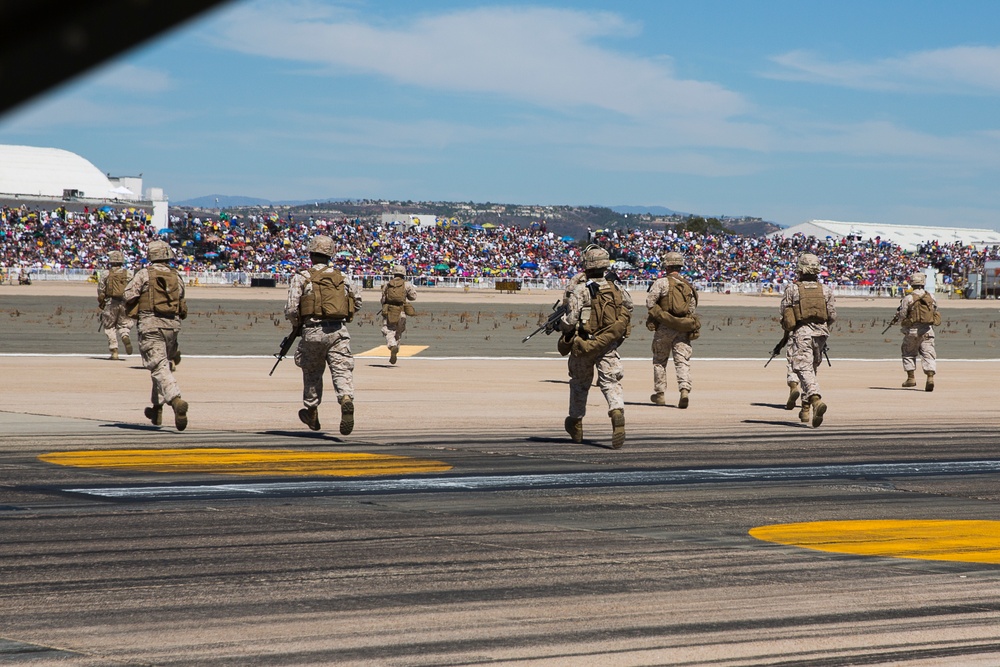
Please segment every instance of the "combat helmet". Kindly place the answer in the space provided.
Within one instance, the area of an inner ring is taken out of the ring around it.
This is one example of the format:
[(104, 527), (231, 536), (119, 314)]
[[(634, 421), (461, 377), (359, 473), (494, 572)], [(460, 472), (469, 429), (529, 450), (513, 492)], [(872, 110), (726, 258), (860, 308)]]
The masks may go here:
[(123, 265), (125, 262), (124, 254), (120, 251), (110, 251), (108, 254), (108, 260), (111, 265)]
[(610, 265), (610, 257), (608, 251), (596, 245), (590, 245), (584, 250), (583, 259), (583, 269), (587, 271), (595, 269), (607, 269)]
[(173, 252), (169, 244), (164, 241), (157, 240), (149, 243), (147, 250), (147, 256), (149, 260), (154, 262), (159, 261), (167, 261), (173, 258)]
[(916, 272), (910, 276), (910, 281), (911, 285), (916, 286), (920, 286), (922, 287), (926, 285), (926, 275), (921, 272)]
[(818, 275), (821, 270), (819, 259), (816, 255), (809, 253), (803, 253), (798, 257), (797, 264), (797, 269), (799, 273), (810, 275)]
[(662, 265), (666, 267), (677, 266), (684, 266), (685, 257), (679, 252), (672, 251), (665, 254), (662, 259)]
[(394, 265), (390, 268), (392, 276), (401, 276), (405, 277), (406, 273), (405, 267), (401, 265)]
[(332, 257), (334, 254), (334, 243), (331, 237), (324, 235), (317, 235), (310, 240), (307, 250), (311, 254), (316, 254), (323, 255), (327, 257)]

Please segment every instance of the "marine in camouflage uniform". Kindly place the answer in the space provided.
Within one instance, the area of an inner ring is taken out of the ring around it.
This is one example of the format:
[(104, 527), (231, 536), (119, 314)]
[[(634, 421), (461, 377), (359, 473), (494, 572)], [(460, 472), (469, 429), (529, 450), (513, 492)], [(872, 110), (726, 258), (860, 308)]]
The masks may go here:
[[(586, 414), (588, 393), (594, 380), (595, 367), (597, 374), (597, 382), (607, 402), (612, 425), (612, 448), (619, 449), (625, 442), (624, 397), (621, 381), (624, 375), (622, 362), (617, 347), (628, 333), (633, 306), (630, 294), (605, 278), (605, 273), (610, 265), (608, 252), (594, 245), (584, 251), (584, 265), (585, 280), (577, 281), (567, 296), (567, 312), (561, 317), (560, 328), (563, 333), (559, 341), (561, 353), (569, 355), (568, 366), (570, 381), (569, 415), (565, 420), (564, 426), (574, 442), (583, 442), (583, 418)], [(591, 290), (597, 293), (604, 289), (606, 294), (617, 294), (620, 301), (616, 321), (593, 332), (589, 331), (589, 324), (596, 299)]]
[(354, 393), (353, 372), (355, 364), (350, 347), (350, 336), (347, 325), (353, 313), (335, 317), (324, 317), (308, 311), (306, 304), (318, 298), (311, 273), (343, 278), (342, 292), (339, 297), (346, 304), (352, 301), (354, 310), (361, 309), (362, 297), (350, 280), (329, 263), (334, 253), (333, 238), (321, 235), (313, 238), (308, 247), (312, 266), (309, 270), (297, 272), (291, 279), (285, 309), (285, 316), (295, 328), (301, 326), (300, 340), (295, 353), (295, 364), (303, 370), (303, 403), (305, 407), (299, 411), (299, 419), (312, 430), (321, 430), (317, 409), (322, 401), (324, 372), (328, 367), (341, 410), (340, 434), (347, 435), (352, 432), (354, 425)]
[[(173, 256), (173, 252), (169, 245), (162, 241), (154, 241), (149, 244), (147, 253), (150, 264), (136, 272), (125, 289), (124, 300), (130, 314), (137, 313), (139, 349), (144, 367), (150, 371), (152, 380), (151, 407), (145, 408), (144, 413), (154, 426), (162, 424), (162, 409), (164, 404), (169, 404), (174, 411), (175, 425), (178, 430), (184, 430), (188, 423), (188, 403), (181, 397), (179, 388), (170, 366), (170, 361), (177, 353), (178, 337), (182, 320), (186, 318), (187, 312), (183, 280), (168, 263)], [(154, 306), (164, 293), (164, 285), (177, 292), (170, 294), (171, 308), (161, 309), (159, 313)]]
[[(665, 395), (668, 385), (668, 374), (667, 365), (669, 358), (673, 356), (675, 375), (679, 392), (678, 408), (687, 409), (689, 402), (689, 394), (692, 388), (690, 365), (692, 350), (691, 341), (699, 336), (700, 322), (696, 314), (697, 294), (692, 285), (679, 274), (684, 262), (684, 256), (676, 252), (669, 252), (662, 258), (666, 275), (656, 280), (650, 285), (646, 298), (646, 306), (650, 313), (646, 327), (653, 331), (652, 354), (654, 392), (649, 398), (655, 405), (666, 405)], [(667, 303), (670, 299), (671, 291), (681, 289), (684, 294), (682, 307), (674, 312), (668, 312)]]
[(814, 428), (822, 424), (827, 407), (822, 400), (816, 374), (821, 362), (830, 332), (829, 325), (836, 320), (835, 300), (831, 286), (818, 284), (818, 275), (821, 270), (818, 257), (805, 252), (798, 259), (799, 280), (788, 286), (784, 292), (780, 307), (782, 327), (788, 332), (787, 358), (802, 390), (802, 405), (798, 416), (802, 422), (811, 422)]
[(915, 375), (917, 358), (919, 357), (923, 371), (926, 377), (925, 391), (933, 391), (936, 372), (936, 358), (934, 322), (918, 322), (914, 303), (922, 298), (928, 298), (933, 304), (930, 313), (936, 315), (938, 306), (932, 295), (924, 289), (926, 284), (926, 276), (922, 273), (914, 273), (909, 280), (914, 289), (903, 297), (897, 310), (896, 319), (901, 322), (903, 338), (901, 349), (902, 364), (907, 376), (902, 387), (916, 387)]
[(413, 308), (407, 303), (417, 299), (417, 293), (413, 285), (405, 279), (406, 271), (404, 266), (396, 265), (391, 268), (392, 274), (391, 281), (383, 287), (380, 302), (382, 306), (382, 325), (381, 332), (385, 339), (386, 345), (390, 352), (390, 364), (396, 363), (402, 336), (406, 329), (407, 311)]
[(124, 266), (125, 258), (121, 251), (110, 251), (108, 257), (111, 269), (99, 276), (97, 289), (98, 305), (101, 310), (100, 321), (106, 335), (111, 360), (119, 360), (119, 339), (124, 346), (126, 354), (131, 355), (133, 351), (129, 330), (135, 325), (135, 320), (129, 317), (126, 311), (124, 296), (124, 289), (133, 276)]

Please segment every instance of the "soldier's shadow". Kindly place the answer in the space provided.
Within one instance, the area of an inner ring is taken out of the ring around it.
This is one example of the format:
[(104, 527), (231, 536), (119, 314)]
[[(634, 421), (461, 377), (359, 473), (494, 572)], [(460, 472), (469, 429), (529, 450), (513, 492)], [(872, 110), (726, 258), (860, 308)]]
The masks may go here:
[(346, 441), (339, 437), (328, 434), (322, 431), (313, 432), (309, 431), (294, 431), (268, 430), (259, 432), (262, 435), (289, 437), (312, 440), (323, 441), (329, 441), (337, 443), (345, 443)]
[(124, 430), (149, 431), (170, 431), (162, 426), (158, 426), (150, 424), (113, 423), (108, 423), (99, 425), (99, 428), (116, 428)]
[(573, 446), (579, 445), (604, 449), (613, 449), (611, 446), (585, 438), (582, 443), (573, 443), (569, 438), (532, 436), (525, 439), (529, 442), (558, 444)]
[(873, 386), (868, 388), (872, 390), (893, 391), (899, 391), (903, 392), (910, 391), (916, 391), (917, 389), (913, 387), (906, 388), (900, 387), (881, 387)]
[(758, 407), (766, 407), (774, 409), (779, 409), (784, 410), (786, 409), (785, 404), (776, 404), (755, 402), (750, 404), (751, 406)]
[(678, 408), (677, 404), (667, 403), (663, 405), (657, 405), (650, 402), (632, 402), (626, 401), (624, 405), (629, 406), (646, 407), (653, 408)]
[(754, 424), (761, 424), (777, 426), (782, 426), (792, 428), (812, 428), (809, 424), (801, 422), (780, 421), (770, 420), (744, 419), (741, 423)]

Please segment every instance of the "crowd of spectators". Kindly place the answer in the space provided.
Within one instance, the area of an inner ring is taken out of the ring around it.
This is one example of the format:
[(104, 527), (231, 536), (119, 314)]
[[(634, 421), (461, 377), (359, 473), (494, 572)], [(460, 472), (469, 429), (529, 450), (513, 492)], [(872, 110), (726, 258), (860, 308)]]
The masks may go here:
[(620, 278), (638, 280), (654, 279), (660, 270), (660, 256), (671, 250), (687, 256), (686, 275), (703, 283), (758, 283), (778, 285), (794, 280), (796, 259), (801, 252), (812, 252), (822, 259), (825, 281), (845, 285), (896, 285), (913, 272), (931, 265), (949, 277), (982, 270), (985, 259), (1000, 259), (1000, 245), (980, 250), (960, 243), (928, 244), (911, 253), (884, 240), (820, 239), (798, 235), (788, 238), (631, 229), (597, 231), (581, 242), (549, 232), (542, 223), (528, 227), (457, 225), (431, 227), (367, 224), (357, 220), (325, 220), (280, 218), (275, 215), (219, 216), (203, 219), (191, 215), (171, 218), (170, 229), (155, 230), (149, 215), (143, 209), (106, 207), (72, 212), (64, 208), (48, 209), (0, 206), (0, 267), (7, 269), (94, 269), (105, 266), (109, 250), (123, 250), (131, 266), (143, 263), (147, 244), (156, 237), (168, 241), (176, 250), (178, 267), (190, 272), (223, 271), (283, 277), (306, 265), (308, 240), (320, 232), (330, 235), (338, 245), (336, 264), (352, 276), (386, 275), (393, 264), (402, 264), (412, 276), (496, 277), (509, 279), (568, 278), (580, 269), (581, 246), (591, 241), (608, 249)]

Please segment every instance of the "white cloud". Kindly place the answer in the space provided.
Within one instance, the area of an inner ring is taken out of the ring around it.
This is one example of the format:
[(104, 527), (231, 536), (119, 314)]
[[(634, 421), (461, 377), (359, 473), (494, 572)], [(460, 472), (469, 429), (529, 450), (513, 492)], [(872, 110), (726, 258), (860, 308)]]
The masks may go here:
[(126, 63), (114, 65), (102, 70), (92, 78), (92, 82), (98, 86), (131, 93), (143, 93), (148, 94), (166, 92), (174, 86), (169, 74), (165, 71), (141, 67)]
[(597, 108), (633, 117), (705, 115), (727, 117), (747, 111), (749, 105), (740, 95), (713, 83), (677, 78), (669, 59), (640, 57), (598, 46), (598, 38), (627, 37), (639, 29), (615, 13), (524, 7), (486, 7), (418, 18), (406, 25), (389, 27), (359, 20), (309, 4), (276, 5), (270, 2), (247, 6), (227, 15), (219, 45), (247, 53), (318, 65), (335, 74), (374, 73), (404, 85), (441, 91), (490, 94), (553, 109)]
[(771, 58), (781, 69), (766, 73), (769, 78), (817, 83), (856, 89), (934, 93), (1000, 94), (1000, 47), (972, 46), (960, 46), (949, 48), (917, 52), (898, 57), (865, 62), (850, 61), (834, 62), (825, 61), (818, 55), (804, 51), (793, 51)]

